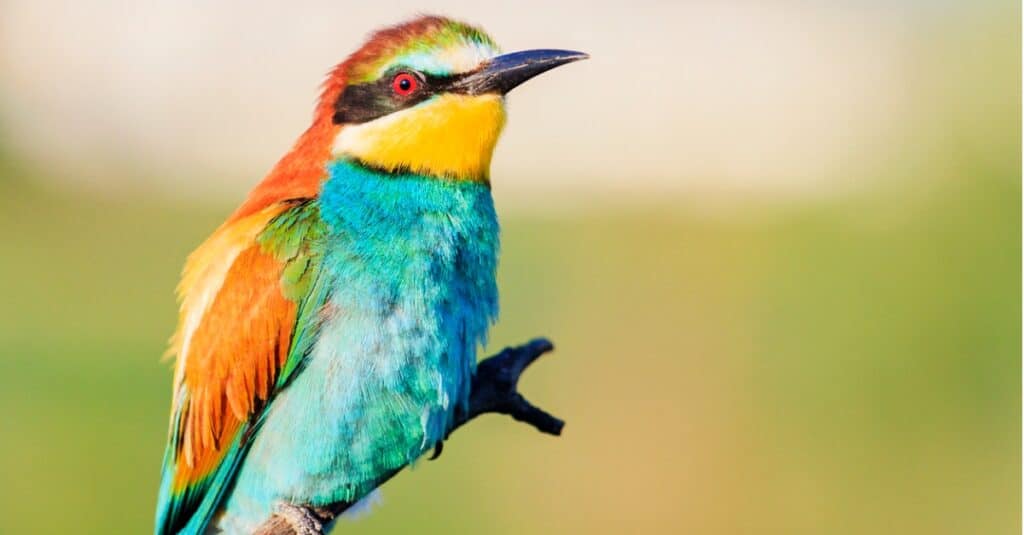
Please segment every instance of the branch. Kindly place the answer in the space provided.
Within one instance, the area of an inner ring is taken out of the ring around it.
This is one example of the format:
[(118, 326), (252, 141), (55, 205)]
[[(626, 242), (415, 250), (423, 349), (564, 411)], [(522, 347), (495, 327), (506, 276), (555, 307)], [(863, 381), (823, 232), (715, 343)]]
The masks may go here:
[[(518, 382), (523, 371), (542, 355), (553, 350), (553, 344), (545, 338), (538, 338), (520, 346), (506, 348), (500, 352), (480, 362), (473, 378), (467, 412), (457, 413), (452, 426), (446, 434), (445, 439), (453, 432), (478, 416), (489, 413), (509, 415), (514, 419), (532, 426), (542, 433), (560, 436), (564, 422), (532, 404), (518, 392)], [(323, 527), (352, 506), (354, 502), (340, 502), (324, 507), (309, 508), (301, 505), (284, 505), (256, 531), (256, 535), (321, 535)], [(430, 459), (438, 458), (443, 448), (443, 442), (438, 442)], [(386, 475), (382, 483), (397, 474), (400, 469)]]

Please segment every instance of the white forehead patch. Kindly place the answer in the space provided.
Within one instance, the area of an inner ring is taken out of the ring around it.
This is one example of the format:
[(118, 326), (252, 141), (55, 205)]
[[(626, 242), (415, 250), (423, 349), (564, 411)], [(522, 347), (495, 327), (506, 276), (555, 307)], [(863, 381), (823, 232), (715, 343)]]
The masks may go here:
[(473, 41), (460, 41), (442, 49), (426, 50), (417, 50), (397, 57), (395, 61), (381, 68), (378, 77), (396, 65), (406, 66), (421, 72), (441, 76), (455, 74), (474, 70), (483, 62), (494, 57), (500, 53), (498, 49), (490, 45)]

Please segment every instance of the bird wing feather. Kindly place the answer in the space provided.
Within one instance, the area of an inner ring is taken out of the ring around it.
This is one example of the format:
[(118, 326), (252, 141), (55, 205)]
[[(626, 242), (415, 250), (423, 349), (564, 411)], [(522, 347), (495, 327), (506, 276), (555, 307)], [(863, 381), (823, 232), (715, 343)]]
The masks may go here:
[(188, 259), (179, 292), (183, 304), (179, 327), (170, 351), (177, 356), (172, 412), (157, 513), (156, 533), (203, 533), (218, 507), (258, 428), (266, 407), (300, 366), (316, 334), (318, 312), (327, 298), (319, 278), (319, 238), (323, 231), (318, 212), (309, 200), (281, 203), (220, 229)]

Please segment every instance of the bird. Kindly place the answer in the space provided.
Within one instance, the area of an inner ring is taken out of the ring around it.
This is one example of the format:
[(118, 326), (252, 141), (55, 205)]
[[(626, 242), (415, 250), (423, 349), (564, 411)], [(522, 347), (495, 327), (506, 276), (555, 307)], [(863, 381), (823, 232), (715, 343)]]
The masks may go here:
[(491, 192), (490, 163), (506, 118), (506, 93), (536, 75), (589, 56), (572, 50), (535, 49), (503, 54), (495, 41), (479, 27), (443, 16), (425, 15), (371, 33), (363, 45), (329, 72), (315, 107), (312, 123), (234, 212), (187, 259), (177, 291), (181, 312), (168, 352), (174, 359), (171, 412), (155, 515), (155, 534), (251, 533), (275, 514), (285, 517), (296, 533), (320, 533), (310, 508), (363, 499), (393, 474), (441, 443), (459, 410), (465, 410), (477, 356), (498, 313), (497, 268), (500, 230)]

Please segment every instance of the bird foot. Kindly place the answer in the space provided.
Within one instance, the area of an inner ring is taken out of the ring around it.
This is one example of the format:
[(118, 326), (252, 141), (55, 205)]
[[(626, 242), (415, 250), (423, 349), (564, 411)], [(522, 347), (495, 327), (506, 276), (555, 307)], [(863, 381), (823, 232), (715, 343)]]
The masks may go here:
[(480, 362), (473, 380), (468, 413), (461, 416), (455, 423), (451, 431), (479, 414), (490, 413), (506, 414), (517, 420), (531, 425), (541, 432), (553, 435), (560, 435), (563, 428), (564, 422), (532, 404), (518, 392), (518, 382), (523, 371), (540, 357), (554, 349), (553, 343), (544, 338), (538, 338), (520, 346), (507, 348), (499, 353)]
[(275, 515), (283, 519), (292, 529), (295, 535), (323, 535), (323, 528), (322, 524), (315, 514), (307, 507), (284, 503), (279, 503), (276, 508)]

